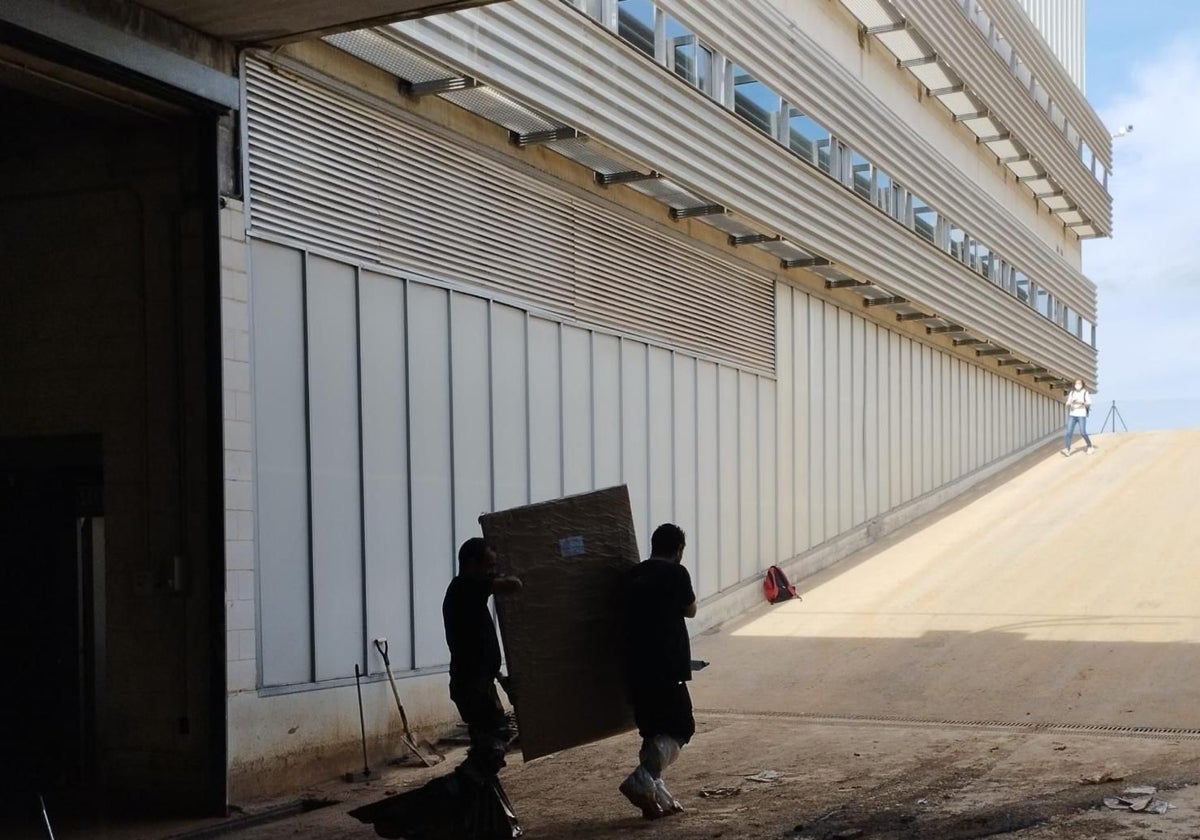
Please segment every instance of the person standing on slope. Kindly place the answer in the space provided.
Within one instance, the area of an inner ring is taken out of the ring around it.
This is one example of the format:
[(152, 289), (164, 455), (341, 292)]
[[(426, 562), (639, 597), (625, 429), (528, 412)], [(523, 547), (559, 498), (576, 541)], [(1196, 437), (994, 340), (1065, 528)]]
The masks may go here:
[(1078, 426), (1082, 437), (1086, 445), (1086, 454), (1090, 454), (1094, 451), (1094, 447), (1087, 433), (1086, 422), (1091, 406), (1091, 396), (1084, 386), (1082, 380), (1076, 379), (1073, 390), (1068, 393), (1066, 400), (1068, 414), (1065, 441), (1064, 456), (1069, 456), (1075, 427)]

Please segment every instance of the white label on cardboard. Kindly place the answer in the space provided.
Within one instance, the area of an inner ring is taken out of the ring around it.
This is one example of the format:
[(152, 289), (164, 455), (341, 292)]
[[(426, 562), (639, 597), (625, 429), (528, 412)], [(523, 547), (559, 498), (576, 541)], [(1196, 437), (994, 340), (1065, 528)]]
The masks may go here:
[(577, 556), (584, 554), (585, 550), (584, 543), (584, 538), (580, 535), (560, 539), (559, 543), (561, 556), (565, 558)]

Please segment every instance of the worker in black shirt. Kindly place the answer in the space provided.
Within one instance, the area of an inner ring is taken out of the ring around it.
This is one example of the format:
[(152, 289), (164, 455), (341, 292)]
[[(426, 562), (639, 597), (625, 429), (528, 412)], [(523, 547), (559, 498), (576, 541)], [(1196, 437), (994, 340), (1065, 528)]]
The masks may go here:
[(689, 573), (681, 563), (685, 545), (685, 533), (674, 524), (663, 524), (654, 531), (651, 542), (651, 557), (631, 569), (625, 582), (625, 660), (628, 691), (642, 743), (638, 768), (625, 779), (618, 789), (650, 819), (683, 811), (662, 781), (662, 772), (678, 757), (680, 750), (691, 738), (695, 730), (690, 696), (686, 684), (691, 678), (690, 640), (684, 619), (696, 616), (697, 605)]
[(496, 680), (500, 674), (501, 652), (488, 602), (493, 593), (518, 591), (521, 587), (520, 579), (508, 576), (496, 576), (496, 553), (479, 537), (465, 541), (458, 552), (459, 573), (450, 583), (443, 602), (443, 614), (446, 637), (450, 653), (450, 695), (468, 729), (470, 748), (462, 769), (476, 773), (480, 779), (495, 775), (505, 763), (504, 754), (510, 734), (505, 714), (496, 690)]
[(496, 576), (496, 555), (482, 538), (467, 539), (458, 552), (459, 573), (450, 583), (443, 602), (443, 615), (450, 656), (450, 694), (468, 728), (470, 742), (467, 757), (452, 773), (431, 780), (419, 788), (404, 791), (350, 812), (356, 819), (373, 825), (377, 834), (384, 837), (449, 838), (456, 840), (506, 840), (523, 835), (515, 814), (498, 778), (509, 737), (508, 724), (495, 687), (502, 658), (488, 602), (494, 592), (515, 592), (522, 587), (518, 578)]

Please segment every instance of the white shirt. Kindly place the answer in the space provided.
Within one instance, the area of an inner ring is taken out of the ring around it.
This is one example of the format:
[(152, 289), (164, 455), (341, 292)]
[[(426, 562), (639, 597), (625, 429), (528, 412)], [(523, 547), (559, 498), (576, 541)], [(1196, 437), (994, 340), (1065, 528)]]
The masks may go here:
[(1068, 396), (1066, 401), (1069, 409), (1069, 415), (1075, 417), (1085, 417), (1088, 413), (1088, 408), (1091, 403), (1091, 397), (1086, 389), (1073, 389)]

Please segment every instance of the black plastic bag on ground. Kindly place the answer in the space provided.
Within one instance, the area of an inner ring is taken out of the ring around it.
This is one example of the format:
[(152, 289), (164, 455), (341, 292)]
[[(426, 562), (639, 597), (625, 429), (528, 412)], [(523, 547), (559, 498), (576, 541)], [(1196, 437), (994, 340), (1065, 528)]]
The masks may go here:
[(349, 815), (364, 823), (372, 824), (378, 836), (399, 840), (514, 840), (523, 834), (511, 805), (497, 778), (493, 777), (481, 783), (475, 782), (459, 770), (452, 774), (434, 779), (420, 788), (395, 795), (351, 811)]

